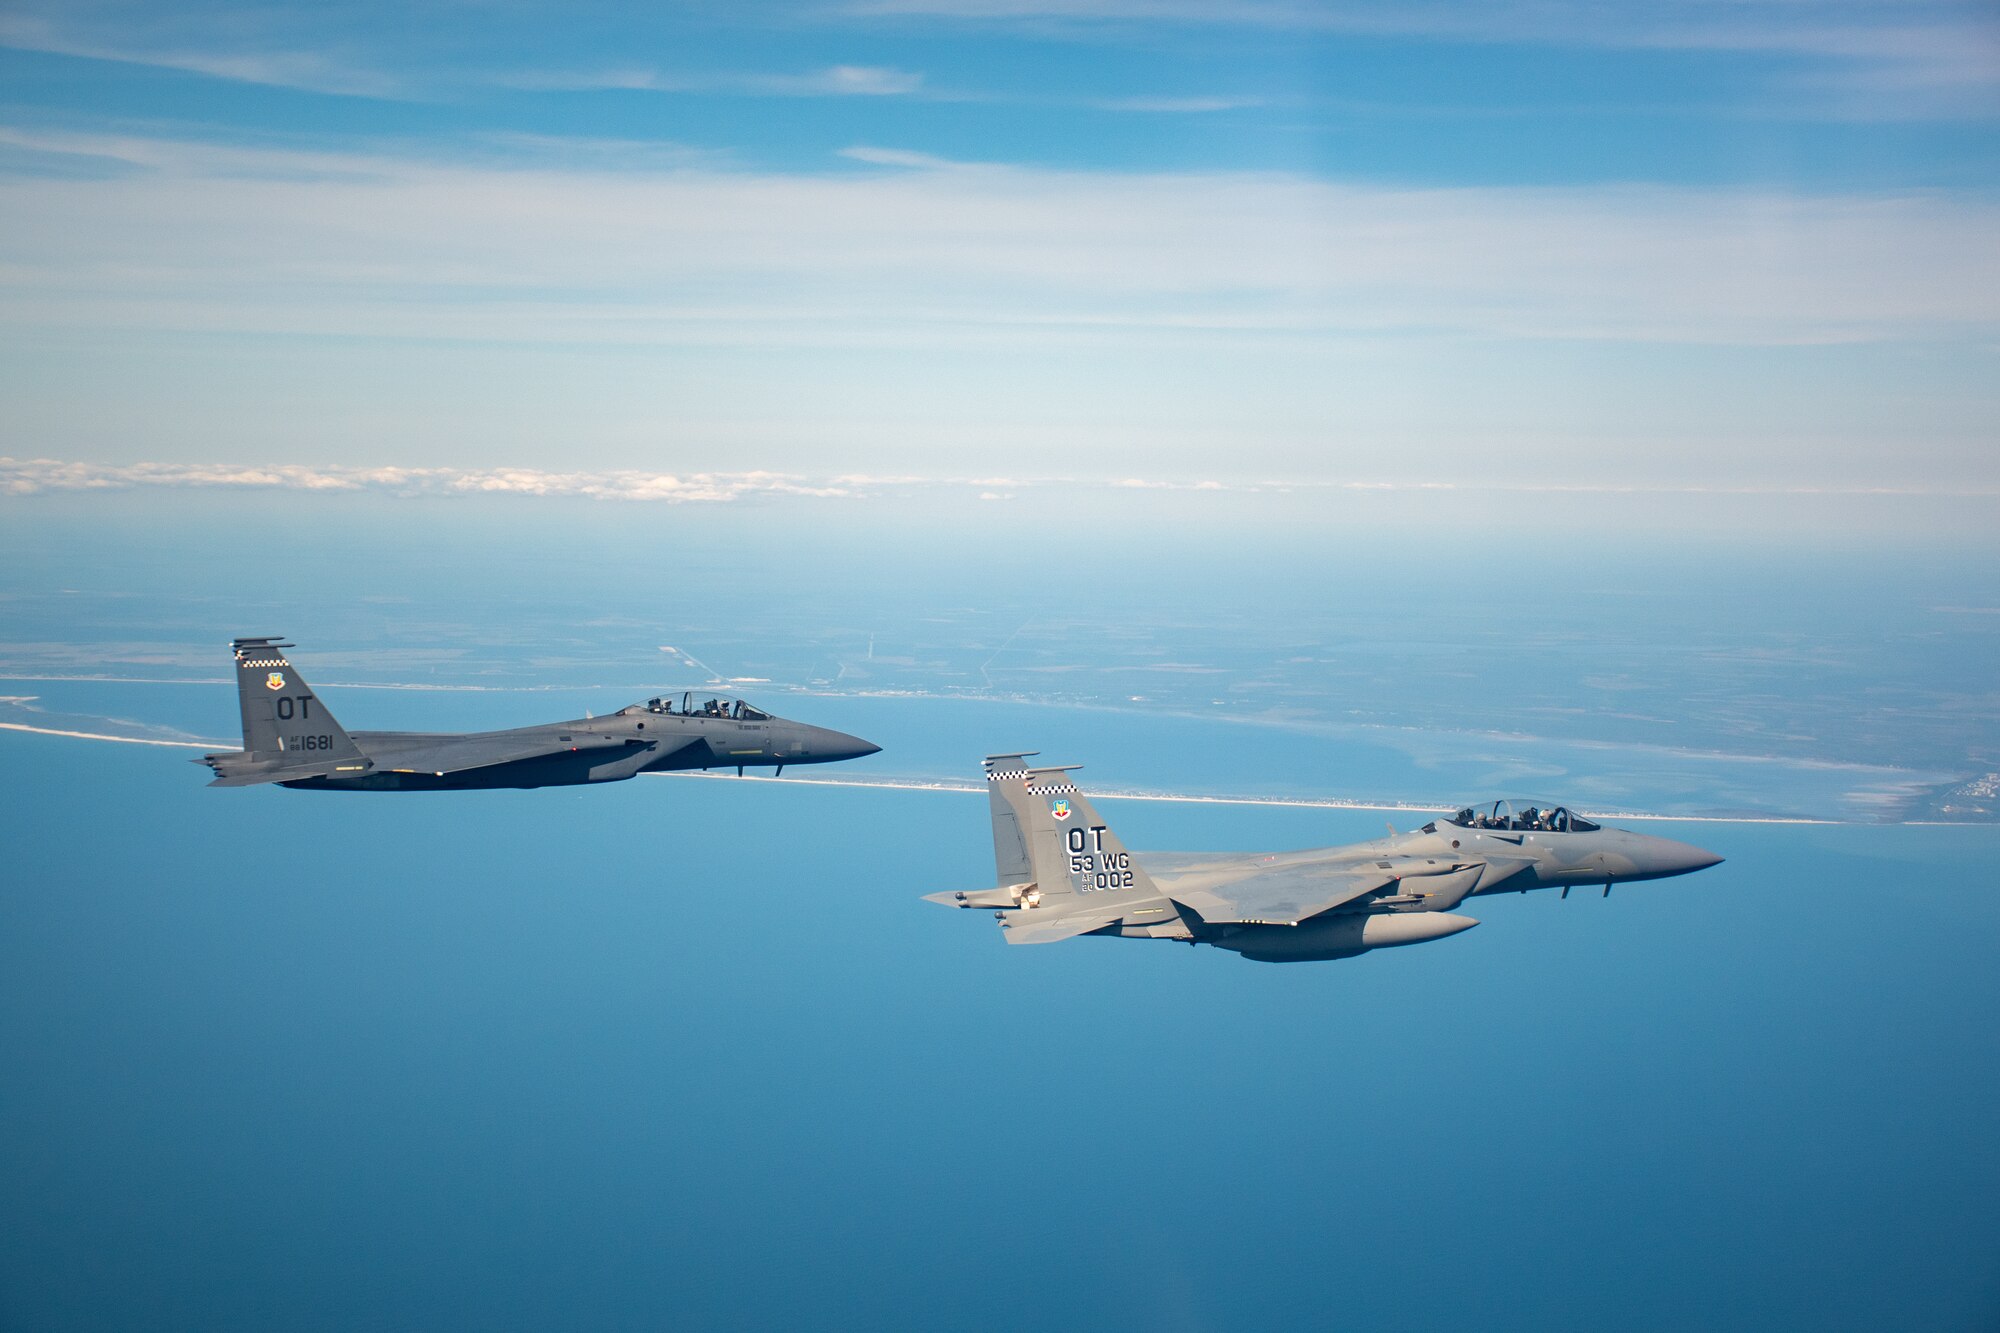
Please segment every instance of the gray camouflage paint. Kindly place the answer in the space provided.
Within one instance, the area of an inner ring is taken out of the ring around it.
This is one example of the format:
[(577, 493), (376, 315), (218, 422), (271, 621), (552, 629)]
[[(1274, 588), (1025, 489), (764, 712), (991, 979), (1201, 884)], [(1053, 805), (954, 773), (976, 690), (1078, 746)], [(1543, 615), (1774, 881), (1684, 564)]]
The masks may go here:
[(233, 641), (245, 749), (201, 758), (216, 774), (212, 787), (272, 783), (309, 790), (387, 791), (528, 788), (620, 781), (645, 772), (722, 768), (775, 767), (840, 761), (876, 753), (880, 747), (844, 733), (771, 716), (741, 702), (709, 701), (721, 711), (683, 711), (655, 700), (600, 717), (481, 733), (348, 732), (337, 722), (284, 654), (288, 645), (272, 637)]
[(926, 896), (948, 906), (993, 909), (1009, 943), (1046, 943), (1085, 934), (1178, 940), (1230, 950), (1257, 961), (1304, 961), (1345, 958), (1373, 949), (1442, 939), (1479, 923), (1453, 911), (1471, 896), (1600, 885), (1681, 875), (1717, 864), (1723, 859), (1691, 844), (1594, 824), (1559, 807), (1516, 807), (1500, 801), (1479, 816), (1469, 810), (1406, 833), (1346, 846), (1270, 854), (1130, 853), (1061, 767), (1029, 768), (1024, 754), (989, 756), (986, 765), (999, 887)]

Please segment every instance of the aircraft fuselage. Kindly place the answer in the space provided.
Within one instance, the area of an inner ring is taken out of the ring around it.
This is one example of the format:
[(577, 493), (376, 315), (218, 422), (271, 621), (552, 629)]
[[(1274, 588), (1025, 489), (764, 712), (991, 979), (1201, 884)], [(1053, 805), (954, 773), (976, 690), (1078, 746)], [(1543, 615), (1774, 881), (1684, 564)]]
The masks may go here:
[[(322, 790), (424, 790), (519, 789), (620, 781), (643, 773), (699, 769), (773, 768), (839, 761), (875, 753), (880, 747), (845, 733), (775, 717), (744, 721), (731, 717), (654, 713), (637, 707), (601, 717), (483, 733), (449, 734), (359, 731), (350, 733), (369, 768), (352, 776), (329, 775), (282, 782), (285, 787)], [(486, 754), (510, 753), (539, 748), (542, 753), (476, 768), (459, 767)]]

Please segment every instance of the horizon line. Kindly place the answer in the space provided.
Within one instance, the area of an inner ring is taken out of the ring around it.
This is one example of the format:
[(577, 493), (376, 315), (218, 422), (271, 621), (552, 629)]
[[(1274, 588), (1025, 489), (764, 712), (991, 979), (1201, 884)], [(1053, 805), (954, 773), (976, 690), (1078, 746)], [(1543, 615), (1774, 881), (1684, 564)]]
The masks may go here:
[[(1090, 796), (1107, 800), (1419, 814), (1446, 814), (1457, 806), (1355, 798), (1216, 795), (1095, 788)], [(1800, 816), (1704, 815), (1579, 809), (1578, 813), (1593, 818), (1656, 822), (1773, 825), (1882, 827), (1991, 827), (1983, 821), (1907, 820), (1883, 822)], [(694, 778), (799, 785), (962, 794), (976, 794), (988, 788), (957, 779), (884, 778), (875, 779), (796, 777), (694, 770), (646, 773), (638, 776)], [(227, 751), (230, 741), (185, 741), (127, 736), (0, 722), (0, 730), (64, 738), (161, 747)]]
[(122, 464), (0, 455), (0, 496), (124, 492), (142, 489), (305, 492), (334, 495), (383, 495), (398, 498), (497, 496), (677, 504), (725, 504), (760, 496), (852, 501), (930, 490), (965, 492), (987, 503), (1007, 503), (1019, 492), (1084, 486), (1095, 490), (1223, 495), (1272, 495), (1299, 492), (1743, 496), (1870, 498), (1986, 499), (2000, 497), (2000, 488), (1862, 484), (1818, 485), (1763, 483), (1708, 485), (1641, 482), (1554, 482), (1471, 477), (1465, 480), (1272, 477), (1246, 481), (1220, 481), (1212, 478), (1048, 475), (1017, 476), (814, 474), (783, 470), (675, 471), (612, 468), (563, 471), (532, 467), (379, 466), (297, 463), (259, 465), (157, 461)]

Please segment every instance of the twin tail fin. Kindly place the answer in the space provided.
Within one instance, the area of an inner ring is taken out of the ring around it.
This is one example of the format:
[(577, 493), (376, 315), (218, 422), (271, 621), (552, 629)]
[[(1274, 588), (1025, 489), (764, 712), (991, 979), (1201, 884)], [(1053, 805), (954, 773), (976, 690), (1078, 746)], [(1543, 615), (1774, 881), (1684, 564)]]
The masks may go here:
[(232, 640), (243, 737), (243, 753), (205, 756), (203, 760), (218, 774), (214, 785), (242, 785), (365, 770), (368, 765), (355, 743), (287, 658), (286, 650), (295, 646), (277, 637), (249, 637)]
[(998, 882), (1002, 886), (1033, 883), (1043, 899), (1103, 894), (1158, 895), (1158, 889), (1069, 775), (1077, 766), (1029, 766), (1030, 754), (989, 756), (985, 762)]
[(926, 895), (929, 900), (953, 907), (994, 907), (1009, 944), (1049, 943), (1085, 934), (1107, 933), (1186, 939), (1190, 934), (1182, 919), (1083, 792), (1069, 779), (1073, 767), (1029, 766), (1027, 753), (989, 756), (986, 765), (998, 887), (982, 891)]

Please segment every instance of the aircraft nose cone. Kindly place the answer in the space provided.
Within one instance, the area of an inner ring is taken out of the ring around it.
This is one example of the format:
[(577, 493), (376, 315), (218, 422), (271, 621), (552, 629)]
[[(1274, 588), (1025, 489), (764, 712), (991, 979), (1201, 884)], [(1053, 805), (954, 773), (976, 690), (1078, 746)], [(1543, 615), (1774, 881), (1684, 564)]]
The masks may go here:
[(862, 757), (880, 752), (881, 747), (855, 736), (823, 728), (814, 728), (807, 744), (811, 759), (820, 762), (832, 762)]
[(1654, 874), (1664, 876), (1685, 874), (1721, 864), (1725, 858), (1697, 846), (1667, 839), (1650, 839), (1649, 856)]

